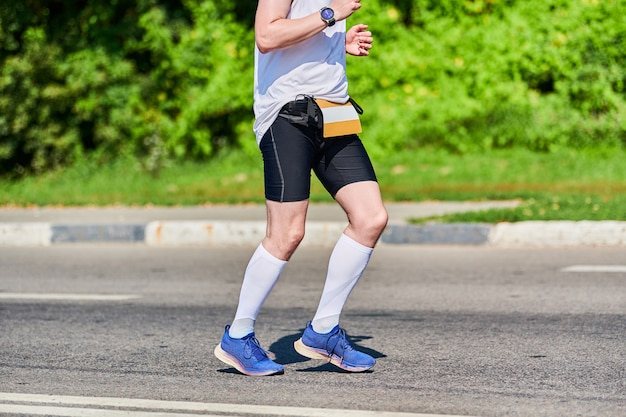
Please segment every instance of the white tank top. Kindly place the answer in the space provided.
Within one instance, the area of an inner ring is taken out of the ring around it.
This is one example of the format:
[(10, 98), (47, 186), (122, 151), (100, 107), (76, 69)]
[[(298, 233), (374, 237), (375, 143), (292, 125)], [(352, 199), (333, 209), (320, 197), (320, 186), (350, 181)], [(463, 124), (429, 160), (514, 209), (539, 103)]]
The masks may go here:
[[(275, 119), (284, 103), (295, 100), (297, 95), (309, 95), (330, 101), (343, 103), (348, 100), (346, 68), (345, 35), (346, 27), (344, 19), (309, 39), (289, 48), (261, 54), (255, 44), (254, 109), (255, 117), (254, 130), (258, 144)], [(320, 8), (329, 6), (332, 0), (293, 0), (288, 18), (295, 19), (319, 12)]]

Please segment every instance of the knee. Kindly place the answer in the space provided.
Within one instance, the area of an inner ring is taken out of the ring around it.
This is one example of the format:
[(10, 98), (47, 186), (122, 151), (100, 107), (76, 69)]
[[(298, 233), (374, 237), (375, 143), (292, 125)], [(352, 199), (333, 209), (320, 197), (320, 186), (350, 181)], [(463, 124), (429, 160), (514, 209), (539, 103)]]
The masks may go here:
[(354, 229), (358, 230), (362, 234), (377, 238), (381, 235), (388, 223), (388, 213), (384, 207), (380, 207), (379, 209), (365, 212), (351, 219), (350, 223)]
[(268, 233), (264, 241), (264, 245), (267, 250), (275, 256), (283, 260), (289, 260), (303, 239), (304, 237), (304, 227), (301, 228), (297, 227), (292, 227), (280, 233)]
[(305, 231), (304, 227), (300, 228), (300, 227), (288, 229), (290, 230), (286, 234), (284, 242), (288, 249), (295, 250), (303, 240), (305, 235)]
[(371, 228), (376, 231), (378, 235), (381, 235), (388, 223), (388, 213), (384, 207), (383, 207), (375, 213), (371, 218)]

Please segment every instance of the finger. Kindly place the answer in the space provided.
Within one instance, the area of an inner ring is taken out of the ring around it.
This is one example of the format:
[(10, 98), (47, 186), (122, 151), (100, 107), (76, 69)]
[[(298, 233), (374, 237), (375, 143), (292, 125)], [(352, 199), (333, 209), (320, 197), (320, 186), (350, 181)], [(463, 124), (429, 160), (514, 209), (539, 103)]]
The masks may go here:
[(348, 30), (353, 31), (356, 33), (361, 33), (367, 30), (368, 26), (363, 24), (358, 24), (353, 26)]
[(369, 43), (369, 44), (373, 43), (374, 40), (373, 39), (371, 36), (366, 36), (362, 37), (358, 37), (358, 41), (364, 43)]

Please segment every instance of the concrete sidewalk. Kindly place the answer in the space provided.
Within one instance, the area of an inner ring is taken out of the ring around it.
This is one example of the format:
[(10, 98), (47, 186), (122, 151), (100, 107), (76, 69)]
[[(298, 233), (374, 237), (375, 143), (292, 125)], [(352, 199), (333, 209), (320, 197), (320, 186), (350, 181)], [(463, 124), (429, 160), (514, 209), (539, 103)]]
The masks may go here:
[[(265, 207), (261, 205), (218, 205), (194, 207), (140, 207), (34, 208), (0, 208), (0, 246), (43, 246), (74, 243), (133, 243), (161, 246), (200, 245), (205, 246), (231, 246), (258, 245), (265, 233)], [(444, 224), (410, 225), (408, 219), (457, 212), (513, 207), (519, 203), (513, 201), (451, 202), (388, 203), (389, 224), (381, 239), (382, 245), (411, 244), (442, 244), (508, 246), (626, 246), (626, 222), (526, 222), (494, 225), (474, 224)], [(344, 212), (334, 203), (324, 204), (312, 204), (309, 209), (306, 234), (303, 245), (332, 246), (347, 224)]]

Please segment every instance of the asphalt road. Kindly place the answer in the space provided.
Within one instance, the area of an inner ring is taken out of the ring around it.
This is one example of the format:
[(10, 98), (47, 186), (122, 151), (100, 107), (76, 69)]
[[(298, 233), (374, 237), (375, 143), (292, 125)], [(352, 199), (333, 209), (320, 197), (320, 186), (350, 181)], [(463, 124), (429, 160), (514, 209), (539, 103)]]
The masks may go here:
[[(539, 249), (497, 249), (482, 247), (440, 247), (408, 246), (379, 248), (346, 307), (341, 321), (353, 343), (377, 358), (377, 365), (370, 373), (350, 374), (299, 356), (291, 346), (315, 311), (330, 249), (303, 248), (293, 257), (257, 321), (257, 338), (287, 367), (284, 375), (264, 378), (244, 377), (212, 357), (212, 351), (235, 310), (242, 272), (253, 249), (168, 248), (110, 245), (62, 245), (46, 248), (0, 248), (0, 415), (118, 416), (195, 415), (349, 415), (317, 409), (363, 410), (446, 415), (477, 416), (626, 416), (626, 252), (621, 248)], [(24, 397), (16, 394), (38, 394), (46, 397)], [(232, 404), (229, 409), (220, 409), (218, 404)], [(139, 403), (137, 399), (159, 400)]]

